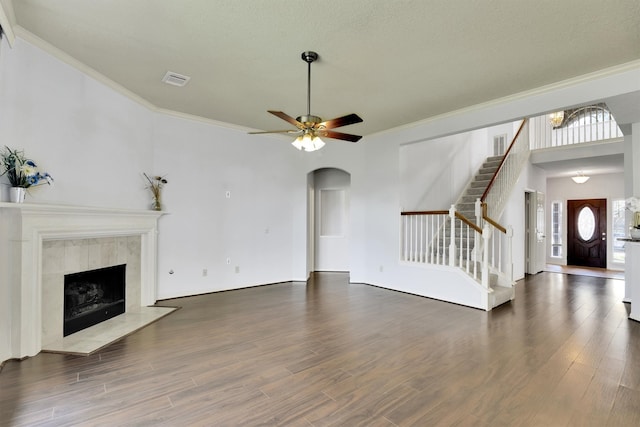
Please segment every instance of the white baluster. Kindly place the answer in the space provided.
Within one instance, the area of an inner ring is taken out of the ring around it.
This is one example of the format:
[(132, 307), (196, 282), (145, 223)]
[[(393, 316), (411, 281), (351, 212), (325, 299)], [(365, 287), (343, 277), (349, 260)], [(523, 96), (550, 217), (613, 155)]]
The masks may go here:
[[(469, 273), (470, 264), (471, 260), (470, 255), (470, 229), (469, 225), (464, 224), (466, 225), (466, 234), (467, 238), (466, 247), (466, 272)], [(474, 276), (475, 278), (475, 273)]]
[(513, 268), (512, 249), (513, 227), (508, 225), (506, 236), (506, 246), (507, 255), (506, 253), (507, 258), (506, 273), (509, 283), (513, 286)]
[(482, 237), (483, 239), (483, 257), (482, 262), (481, 281), (483, 286), (487, 289), (489, 289), (489, 262), (488, 258), (489, 254), (489, 242), (491, 231), (487, 224), (483, 229)]
[(449, 211), (450, 234), (449, 255), (449, 266), (455, 267), (455, 254), (456, 250), (455, 241), (455, 205), (452, 204)]
[(403, 214), (402, 219), (403, 242), (402, 260), (407, 262), (407, 216)]
[(431, 231), (429, 240), (430, 248), (430, 263), (434, 265), (434, 244), (433, 246), (434, 238), (434, 217), (430, 215), (429, 220), (430, 218)]

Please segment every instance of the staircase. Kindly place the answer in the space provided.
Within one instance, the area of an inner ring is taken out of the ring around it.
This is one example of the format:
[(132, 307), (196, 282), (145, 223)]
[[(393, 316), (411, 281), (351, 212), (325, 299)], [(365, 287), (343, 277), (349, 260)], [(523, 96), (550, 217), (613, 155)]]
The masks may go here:
[[(524, 119), (504, 156), (488, 157), (475, 176), (469, 183), (455, 204), (449, 210), (417, 211), (401, 212), (401, 261), (413, 266), (437, 266), (424, 275), (427, 280), (415, 289), (418, 294), (473, 307), (489, 310), (514, 298), (512, 243), (513, 230), (498, 223), (501, 213), (529, 155), (528, 128)], [(433, 277), (439, 278), (435, 283)]]
[[(476, 200), (481, 198), (486, 189), (499, 166), (502, 160), (503, 156), (488, 157), (476, 174), (474, 178), (470, 181), (455, 205), (457, 211), (459, 212), (472, 222), (476, 224), (481, 224), (475, 213)], [(472, 233), (464, 238), (465, 242), (468, 238), (471, 247), (474, 247), (475, 239), (475, 233)], [(446, 231), (446, 236), (449, 237), (451, 229)], [(441, 250), (445, 250), (441, 242)]]
[(475, 206), (476, 200), (480, 198), (485, 191), (502, 160), (503, 156), (494, 156), (486, 159), (472, 181), (468, 185), (466, 189), (455, 205), (457, 210), (473, 222), (477, 224), (479, 223), (478, 219), (475, 214)]
[[(469, 183), (456, 204), (456, 210), (476, 224), (481, 224), (475, 213), (476, 202), (483, 195), (500, 164), (504, 156), (493, 156), (487, 158), (480, 168), (471, 182)], [(490, 300), (491, 307), (495, 307), (511, 300), (514, 295), (512, 286), (502, 286), (497, 273), (489, 272), (489, 285), (493, 290)], [(475, 233), (469, 235), (470, 245), (475, 248)]]

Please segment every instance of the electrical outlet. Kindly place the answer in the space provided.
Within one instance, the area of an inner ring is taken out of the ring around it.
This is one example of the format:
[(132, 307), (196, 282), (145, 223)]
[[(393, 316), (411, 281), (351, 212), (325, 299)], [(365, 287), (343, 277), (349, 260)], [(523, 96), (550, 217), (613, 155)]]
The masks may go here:
[(208, 271), (206, 268), (202, 270), (202, 276), (204, 277), (208, 275)]
[(235, 267), (235, 272), (236, 274), (240, 273), (240, 267), (238, 266)]

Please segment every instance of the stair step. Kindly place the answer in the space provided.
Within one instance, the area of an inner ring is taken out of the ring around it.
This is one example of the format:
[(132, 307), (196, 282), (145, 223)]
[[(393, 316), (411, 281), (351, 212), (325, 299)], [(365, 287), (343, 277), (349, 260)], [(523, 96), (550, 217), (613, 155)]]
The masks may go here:
[(498, 163), (502, 161), (503, 155), (499, 155), (495, 156), (491, 156), (486, 159), (486, 162), (498, 162)]
[(481, 167), (478, 171), (478, 173), (483, 174), (490, 174), (492, 177), (495, 173), (498, 167), (497, 165), (495, 166), (488, 167), (486, 166)]
[(493, 308), (508, 302), (512, 300), (513, 294), (513, 288), (509, 287), (497, 286), (492, 285), (493, 293), (491, 294), (492, 304), (491, 304)]
[(472, 195), (465, 195), (460, 199), (460, 203), (470, 203), (475, 204), (476, 200), (482, 194), (480, 194), (476, 196)]
[(490, 181), (493, 178), (494, 174), (493, 172), (489, 173), (487, 173), (479, 172), (474, 178), (474, 180), (486, 181)]
[(464, 195), (469, 197), (474, 196), (478, 198), (482, 195), (485, 189), (484, 189), (480, 187), (475, 187), (471, 188), (468, 188)]
[(502, 161), (502, 158), (495, 160), (491, 160), (485, 161), (482, 165), (482, 167), (498, 167)]
[[(476, 238), (474, 237), (475, 233), (474, 232), (470, 232), (470, 235), (467, 237), (463, 236), (463, 241), (466, 241), (467, 239), (472, 241)], [(450, 234), (449, 229), (448, 228), (444, 235), (445, 235), (448, 243), (450, 236)], [(460, 240), (460, 236), (458, 234), (455, 239), (456, 239), (456, 242)], [(442, 235), (440, 240), (441, 242), (442, 240)]]
[(471, 188), (482, 188), (486, 189), (490, 181), (490, 179), (486, 179), (488, 180), (475, 180), (471, 182)]
[(475, 200), (472, 202), (459, 202), (459, 203), (455, 205), (457, 210), (461, 213), (468, 217), (468, 215), (475, 216)]

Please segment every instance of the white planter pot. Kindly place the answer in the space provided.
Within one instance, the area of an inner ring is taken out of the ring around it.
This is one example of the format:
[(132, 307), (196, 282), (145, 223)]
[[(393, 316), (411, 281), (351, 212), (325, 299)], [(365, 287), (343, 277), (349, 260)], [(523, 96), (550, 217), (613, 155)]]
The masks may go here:
[(11, 188), (10, 189), (10, 202), (15, 203), (22, 203), (24, 202), (26, 193), (26, 189), (21, 187), (13, 187)]

